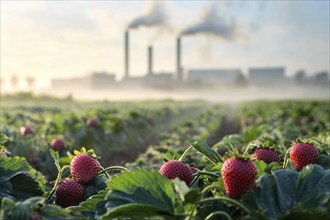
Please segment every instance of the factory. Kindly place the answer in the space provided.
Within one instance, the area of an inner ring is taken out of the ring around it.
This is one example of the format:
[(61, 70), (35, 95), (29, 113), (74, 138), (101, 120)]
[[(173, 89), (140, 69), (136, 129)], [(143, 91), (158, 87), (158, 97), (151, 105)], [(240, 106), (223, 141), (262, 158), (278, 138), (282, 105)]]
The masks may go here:
[(52, 79), (52, 87), (57, 89), (60, 88), (70, 88), (74, 89), (78, 88), (101, 89), (113, 88), (114, 84), (118, 87), (146, 87), (164, 89), (180, 87), (181, 88), (188, 88), (192, 86), (204, 87), (231, 86), (238, 85), (238, 81), (243, 79), (250, 86), (262, 87), (264, 85), (280, 85), (286, 80), (285, 75), (285, 68), (281, 67), (269, 68), (249, 68), (245, 75), (239, 68), (227, 69), (189, 69), (186, 73), (181, 63), (182, 59), (181, 47), (182, 47), (180, 35), (176, 39), (174, 71), (172, 72), (154, 72), (153, 59), (154, 52), (152, 44), (147, 47), (147, 73), (143, 76), (132, 76), (130, 72), (130, 42), (129, 31), (124, 32), (124, 78), (120, 81), (116, 81), (114, 73), (100, 72), (96, 72), (89, 76), (69, 79)]
[(257, 87), (260, 87), (272, 85), (279, 85), (285, 81), (285, 69), (282, 67), (279, 67), (275, 68), (250, 68), (248, 72), (248, 81), (249, 85)]
[(188, 70), (187, 83), (199, 85), (204, 86), (234, 86), (237, 80), (240, 75), (243, 75), (240, 69), (193, 69), (192, 70)]

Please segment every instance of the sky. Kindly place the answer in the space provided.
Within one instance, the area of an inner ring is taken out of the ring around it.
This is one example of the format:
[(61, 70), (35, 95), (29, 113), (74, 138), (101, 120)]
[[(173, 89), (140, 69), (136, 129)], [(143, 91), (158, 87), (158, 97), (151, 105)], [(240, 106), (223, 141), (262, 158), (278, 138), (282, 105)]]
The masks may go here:
[[(111, 1), (15, 1), (1, 0), (1, 78), (10, 78), (13, 74), (23, 78), (29, 76), (41, 79), (83, 77), (95, 71), (105, 71), (116, 74), (119, 80), (124, 74), (124, 32), (130, 28), (130, 72), (132, 76), (141, 76), (147, 74), (147, 47), (152, 44), (154, 51), (154, 72), (174, 72), (176, 68), (175, 57), (176, 37), (182, 33), (182, 65), (185, 70), (197, 68), (231, 68), (240, 69), (245, 73), (249, 68), (260, 67), (286, 67), (286, 75), (291, 76), (298, 70), (305, 70), (309, 75), (321, 71), (329, 71), (329, 1), (173, 1)], [(137, 18), (145, 18), (149, 15), (145, 25), (137, 25)], [(158, 8), (153, 15), (151, 11), (155, 4)]]

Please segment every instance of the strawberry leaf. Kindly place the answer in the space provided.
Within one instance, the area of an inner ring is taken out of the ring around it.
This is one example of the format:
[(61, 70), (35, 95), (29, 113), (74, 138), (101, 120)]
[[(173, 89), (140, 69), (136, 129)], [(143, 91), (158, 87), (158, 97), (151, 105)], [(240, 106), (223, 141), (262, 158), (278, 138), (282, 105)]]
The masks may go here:
[(107, 182), (109, 191), (106, 197), (106, 202), (105, 206), (107, 213), (100, 219), (106, 219), (120, 217), (127, 217), (140, 218), (156, 216), (172, 216), (175, 214), (174, 203), (174, 191), (171, 183), (168, 179), (157, 172), (146, 170), (138, 170), (134, 172), (125, 172), (113, 178), (112, 181)]
[(12, 220), (16, 220), (18, 219), (22, 220), (41, 219), (61, 219), (82, 220), (87, 218), (81, 217), (81, 215), (76, 215), (68, 209), (64, 209), (58, 206), (53, 205), (49, 205), (45, 203), (45, 199), (42, 197), (32, 197), (22, 202), (15, 202), (9, 198), (3, 198), (0, 205), (1, 209), (0, 214), (0, 219)]
[(38, 183), (38, 179), (42, 180), (35, 175), (37, 175), (36, 171), (32, 169), (24, 158), (16, 157), (5, 158), (0, 158), (0, 198), (8, 197), (14, 200), (23, 200), (33, 196), (39, 196), (43, 195), (42, 182)]
[(0, 134), (0, 146), (3, 146), (9, 139), (6, 135), (2, 134)]
[(328, 207), (330, 199), (330, 170), (324, 170), (320, 165), (306, 166), (301, 172), (297, 172), (289, 170), (279, 170), (274, 172), (273, 175), (264, 175), (256, 189), (243, 196), (242, 201), (251, 212), (250, 218), (259, 215), (259, 219), (295, 219), (293, 216), (297, 217), (306, 215), (304, 219), (323, 219), (328, 213)]
[(220, 163), (218, 162), (223, 162), (221, 158), (218, 153), (211, 148), (207, 143), (207, 142), (202, 140), (198, 140), (193, 143), (192, 144), (193, 147), (205, 156), (211, 161), (215, 164)]
[(177, 178), (171, 181), (173, 182), (175, 190), (179, 193), (180, 197), (183, 202), (188, 203), (195, 204), (201, 200), (201, 193), (199, 189), (198, 188), (194, 188), (190, 189), (185, 182)]

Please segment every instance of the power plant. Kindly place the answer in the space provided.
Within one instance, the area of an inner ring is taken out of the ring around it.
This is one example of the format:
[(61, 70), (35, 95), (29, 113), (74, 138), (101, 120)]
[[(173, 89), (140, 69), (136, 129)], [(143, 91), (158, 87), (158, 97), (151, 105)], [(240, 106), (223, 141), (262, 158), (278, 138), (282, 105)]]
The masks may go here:
[[(147, 58), (147, 70), (145, 75), (141, 77), (131, 75), (130, 70), (130, 42), (129, 31), (127, 30), (124, 34), (124, 78), (119, 82), (115, 80), (115, 74), (108, 74), (105, 72), (96, 72), (90, 77), (85, 77), (65, 80), (59, 79), (52, 80), (52, 86), (59, 88), (61, 84), (66, 85), (75, 81), (77, 86), (82, 83), (85, 88), (88, 84), (93, 89), (105, 89), (109, 84), (109, 88), (117, 87), (118, 88), (125, 86), (134, 87), (149, 87), (167, 89), (174, 88), (205, 87), (205, 88), (221, 86), (234, 86), (242, 83), (242, 80), (251, 85), (261, 85), (270, 81), (276, 84), (280, 84), (288, 80), (285, 76), (285, 68), (281, 67), (269, 68), (250, 68), (246, 77), (241, 70), (236, 68), (232, 69), (188, 69), (186, 72), (182, 66), (182, 38), (180, 35), (172, 42), (176, 44), (174, 54), (175, 60), (173, 64), (173, 72), (154, 72), (154, 49), (153, 45), (148, 45), (146, 54)], [(255, 74), (259, 76), (264, 75), (268, 77), (259, 77), (258, 83), (253, 83), (257, 80), (249, 80), (255, 77)], [(187, 76), (183, 76), (185, 72)]]

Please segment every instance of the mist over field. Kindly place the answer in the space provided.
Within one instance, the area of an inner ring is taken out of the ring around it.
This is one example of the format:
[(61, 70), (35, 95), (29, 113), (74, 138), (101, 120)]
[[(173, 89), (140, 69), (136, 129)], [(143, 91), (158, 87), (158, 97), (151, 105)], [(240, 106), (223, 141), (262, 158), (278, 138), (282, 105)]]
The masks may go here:
[(229, 89), (227, 88), (196, 90), (180, 90), (176, 91), (158, 90), (143, 88), (138, 89), (110, 90), (103, 91), (85, 90), (77, 90), (70, 93), (63, 91), (50, 91), (49, 94), (56, 97), (65, 97), (70, 95), (77, 100), (86, 100), (90, 101), (95, 100), (101, 101), (106, 100), (115, 101), (126, 100), (130, 100), (134, 101), (139, 100), (157, 100), (162, 99), (185, 100), (191, 100), (198, 99), (216, 102), (236, 102), (258, 100), (276, 100), (299, 99), (305, 99), (328, 100), (329, 96), (329, 89), (325, 88), (308, 88), (304, 87), (302, 88), (293, 88), (279, 89), (273, 88), (261, 90), (256, 88), (233, 88)]

